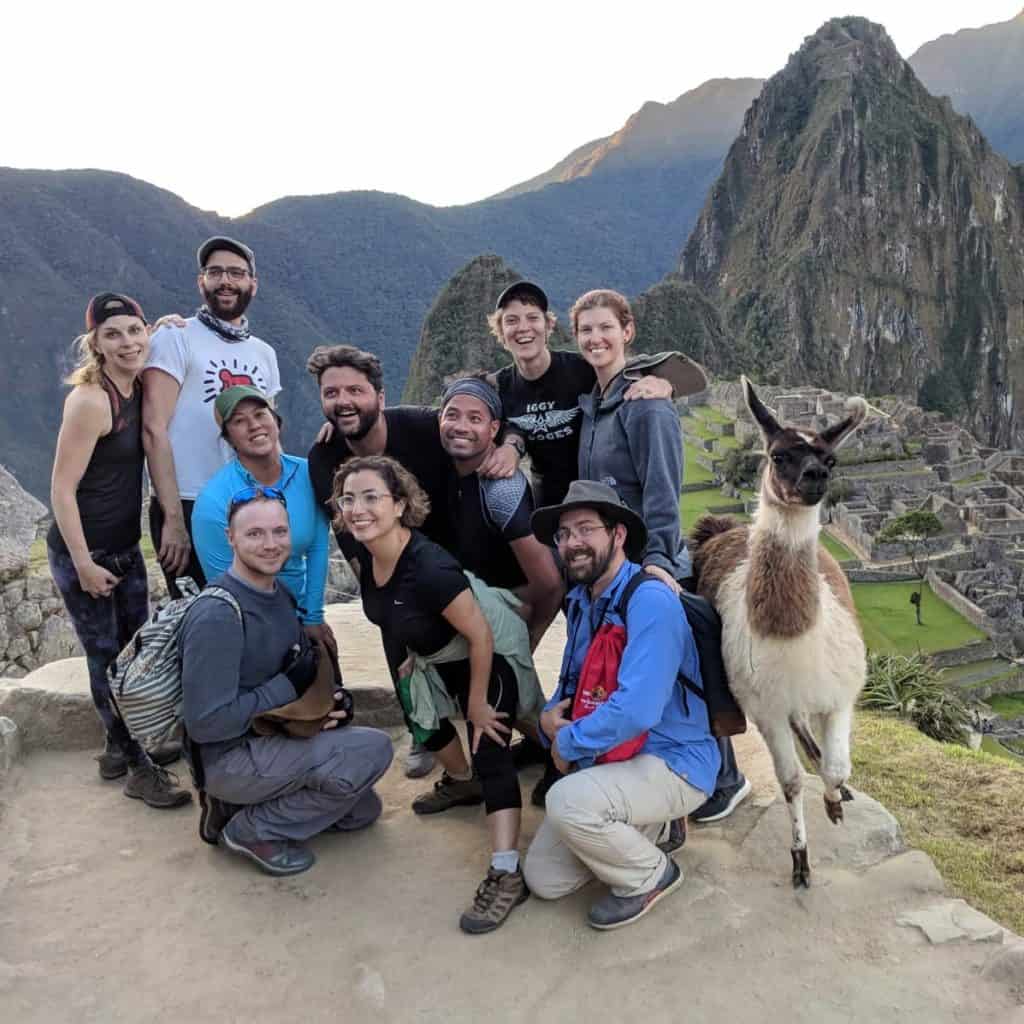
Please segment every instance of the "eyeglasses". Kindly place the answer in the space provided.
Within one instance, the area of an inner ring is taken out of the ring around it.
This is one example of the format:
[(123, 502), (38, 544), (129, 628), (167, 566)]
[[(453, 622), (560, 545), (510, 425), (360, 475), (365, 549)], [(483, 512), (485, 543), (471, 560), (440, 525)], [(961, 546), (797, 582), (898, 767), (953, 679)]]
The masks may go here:
[(338, 503), (341, 509), (346, 510), (350, 510), (354, 508), (358, 499), (362, 504), (367, 509), (375, 509), (381, 501), (388, 497), (394, 500), (394, 496), (388, 492), (367, 492), (360, 495), (344, 494), (338, 499)]
[(602, 530), (609, 531), (613, 528), (604, 524), (598, 525), (593, 525), (585, 524), (576, 528), (562, 527), (555, 531), (553, 535), (553, 539), (557, 545), (564, 544), (574, 536), (583, 542), (587, 542), (591, 536)]
[(284, 492), (278, 488), (259, 485), (252, 485), (237, 491), (232, 497), (230, 503), (230, 510), (252, 501), (261, 496), (269, 499), (278, 501), (287, 508), (287, 502)]
[(240, 282), (246, 278), (250, 273), (249, 269), (237, 267), (231, 267), (209, 266), (202, 269), (202, 274), (207, 280), (214, 281), (218, 281), (226, 275), (232, 282)]

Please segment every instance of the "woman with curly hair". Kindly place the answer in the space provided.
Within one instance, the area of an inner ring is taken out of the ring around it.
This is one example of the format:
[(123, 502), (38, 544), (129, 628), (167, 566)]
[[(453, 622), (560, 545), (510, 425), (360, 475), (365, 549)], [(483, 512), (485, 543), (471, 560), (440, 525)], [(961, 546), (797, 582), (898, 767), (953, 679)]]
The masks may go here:
[[(112, 703), (107, 668), (148, 615), (148, 584), (145, 564), (140, 550), (143, 464), (140, 375), (149, 353), (149, 330), (139, 304), (126, 296), (110, 292), (95, 296), (86, 307), (85, 332), (75, 341), (80, 361), (66, 382), (73, 386), (65, 402), (52, 475), (51, 500), (55, 520), (46, 539), (51, 572), (86, 655), (93, 701), (106, 733), (105, 751), (97, 757), (101, 779), (127, 777), (123, 793), (158, 809), (179, 806), (191, 799), (131, 736)], [(152, 752), (165, 764), (180, 755), (179, 743)]]
[[(396, 683), (409, 675), (418, 659), (430, 662), (451, 698), (465, 716), (471, 752), (472, 769), (449, 717), (443, 717), (423, 744), (436, 755), (446, 770), (431, 792), (416, 798), (412, 809), (419, 814), (437, 813), (454, 806), (485, 803), (492, 850), (491, 864), (470, 908), (461, 915), (460, 927), (471, 934), (495, 930), (528, 895), (520, 869), (518, 849), (521, 803), (516, 768), (506, 740), (517, 711), (518, 681), (511, 662), (495, 652), (493, 633), (468, 579), (455, 558), (417, 531), (429, 509), (429, 501), (413, 476), (389, 456), (367, 456), (347, 460), (336, 473), (333, 495), (340, 526), (356, 540), (363, 609), (368, 619), (380, 628), (389, 668)], [(528, 644), (525, 623), (520, 622), (524, 641)]]

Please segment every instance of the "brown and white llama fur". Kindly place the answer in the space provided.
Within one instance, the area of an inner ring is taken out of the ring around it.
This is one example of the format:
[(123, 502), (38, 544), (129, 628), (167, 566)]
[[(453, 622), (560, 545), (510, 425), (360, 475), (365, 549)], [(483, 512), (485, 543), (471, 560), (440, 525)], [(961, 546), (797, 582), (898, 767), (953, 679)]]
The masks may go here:
[(862, 398), (847, 402), (847, 418), (819, 433), (782, 427), (743, 377), (745, 400), (761, 431), (767, 457), (760, 484), (759, 505), (749, 528), (726, 517), (703, 516), (694, 527), (692, 552), (698, 592), (713, 604), (721, 616), (723, 656), (734, 696), (764, 737), (789, 809), (792, 827), (792, 878), (794, 887), (809, 887), (810, 873), (803, 805), (803, 770), (793, 741), (797, 739), (824, 782), (825, 810), (836, 825), (843, 819), (842, 800), (852, 798), (845, 786), (851, 770), (850, 736), (854, 704), (866, 678), (865, 648), (848, 581), (836, 561), (819, 543), (819, 504), (825, 495), (835, 461), (834, 450), (861, 425), (868, 407)]

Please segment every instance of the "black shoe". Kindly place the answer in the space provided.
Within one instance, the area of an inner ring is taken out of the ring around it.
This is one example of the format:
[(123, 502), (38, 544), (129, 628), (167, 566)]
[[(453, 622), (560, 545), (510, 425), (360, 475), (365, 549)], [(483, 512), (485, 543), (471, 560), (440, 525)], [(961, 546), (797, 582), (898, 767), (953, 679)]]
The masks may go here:
[(294, 875), (308, 870), (316, 862), (313, 853), (301, 843), (287, 840), (259, 840), (252, 842), (243, 842), (231, 836), (229, 825), (220, 832), (219, 844), (228, 850), (252, 861), (265, 873), (276, 876)]
[(224, 827), (240, 808), (238, 805), (231, 804), (211, 796), (204, 790), (200, 790), (198, 796), (200, 805), (199, 836), (205, 842), (211, 845), (217, 845), (221, 833)]
[(127, 774), (128, 770), (127, 758), (122, 750), (111, 742), (107, 741), (104, 751), (95, 757), (98, 767), (100, 777), (105, 780), (114, 780), (122, 777)]
[(137, 767), (132, 769), (124, 787), (124, 795), (129, 798), (140, 799), (150, 807), (157, 809), (168, 809), (177, 807), (190, 802), (192, 798), (191, 791), (177, 786), (178, 779), (175, 775), (147, 760)]
[(524, 736), (521, 740), (511, 745), (510, 751), (517, 771), (521, 770), (525, 767), (536, 764), (546, 764), (549, 760), (548, 751), (539, 743), (531, 737)]
[(673, 819), (669, 824), (669, 829), (667, 837), (656, 844), (661, 851), (666, 854), (670, 854), (681, 848), (685, 845), (687, 835), (685, 818)]
[(718, 789), (703, 805), (690, 815), (694, 821), (703, 824), (719, 821), (729, 816), (736, 808), (751, 792), (751, 783), (744, 777), (740, 783), (734, 786)]

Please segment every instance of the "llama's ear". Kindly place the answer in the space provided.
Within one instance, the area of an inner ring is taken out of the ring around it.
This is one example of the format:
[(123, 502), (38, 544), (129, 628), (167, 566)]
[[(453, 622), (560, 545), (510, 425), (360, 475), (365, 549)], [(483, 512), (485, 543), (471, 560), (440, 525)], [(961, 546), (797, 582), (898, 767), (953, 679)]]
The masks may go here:
[(850, 397), (846, 403), (846, 410), (848, 414), (844, 419), (821, 432), (819, 438), (834, 449), (846, 441), (865, 419), (867, 412), (867, 402), (861, 397)]
[(761, 430), (765, 440), (766, 446), (774, 435), (780, 432), (781, 428), (776, 419), (758, 397), (751, 383), (745, 376), (741, 376), (741, 384), (747, 406)]

